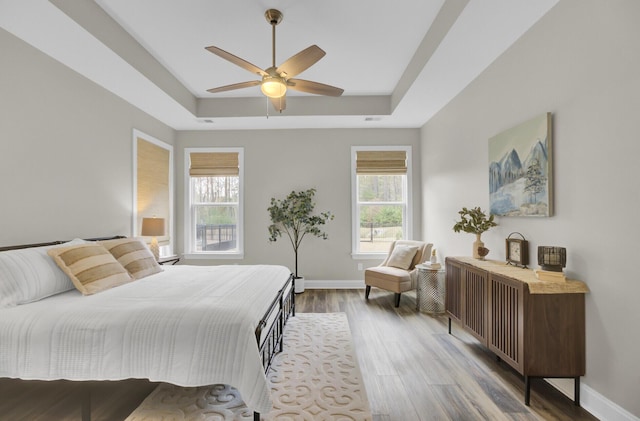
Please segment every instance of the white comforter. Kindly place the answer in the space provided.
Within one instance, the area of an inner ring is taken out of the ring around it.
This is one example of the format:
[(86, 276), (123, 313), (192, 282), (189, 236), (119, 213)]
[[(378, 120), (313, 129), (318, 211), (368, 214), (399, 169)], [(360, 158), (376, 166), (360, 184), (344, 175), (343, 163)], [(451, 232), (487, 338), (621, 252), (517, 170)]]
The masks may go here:
[(285, 267), (268, 265), (184, 266), (164, 266), (164, 272), (90, 296), (83, 296), (74, 290), (33, 303), (0, 310), (0, 377), (47, 380), (59, 379), (82, 380), (117, 380), (129, 378), (144, 378), (186, 386), (198, 386), (222, 383), (236, 386), (248, 407), (265, 414), (271, 409), (270, 395), (257, 347), (254, 332), (258, 322), (288, 278), (290, 271)]

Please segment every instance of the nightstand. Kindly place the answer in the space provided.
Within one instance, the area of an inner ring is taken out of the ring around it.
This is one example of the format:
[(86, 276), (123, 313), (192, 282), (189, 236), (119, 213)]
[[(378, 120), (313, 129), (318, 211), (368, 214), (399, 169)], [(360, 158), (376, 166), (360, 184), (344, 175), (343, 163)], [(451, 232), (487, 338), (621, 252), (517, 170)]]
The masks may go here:
[(179, 256), (165, 256), (167, 257), (162, 257), (158, 259), (158, 263), (161, 265), (169, 264), (174, 265), (179, 262), (180, 258)]

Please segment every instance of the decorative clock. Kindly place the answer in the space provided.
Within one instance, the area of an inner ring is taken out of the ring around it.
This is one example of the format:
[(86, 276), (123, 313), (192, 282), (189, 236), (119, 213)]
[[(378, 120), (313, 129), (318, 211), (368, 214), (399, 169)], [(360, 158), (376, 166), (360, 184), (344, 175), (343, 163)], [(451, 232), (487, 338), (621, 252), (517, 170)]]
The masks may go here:
[[(520, 266), (526, 269), (529, 262), (529, 257), (528, 242), (523, 235), (517, 232), (513, 232), (505, 239), (506, 247), (506, 256), (507, 264), (512, 264), (516, 266)], [(513, 235), (517, 235), (522, 238), (512, 238)]]

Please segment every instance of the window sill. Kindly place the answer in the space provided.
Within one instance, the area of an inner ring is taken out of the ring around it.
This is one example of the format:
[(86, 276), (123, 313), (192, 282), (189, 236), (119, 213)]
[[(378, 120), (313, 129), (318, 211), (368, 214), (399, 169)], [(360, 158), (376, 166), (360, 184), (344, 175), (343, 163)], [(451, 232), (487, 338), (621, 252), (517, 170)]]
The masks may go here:
[(238, 260), (244, 258), (244, 253), (186, 253), (183, 255), (183, 259), (196, 260), (221, 260), (225, 259), (230, 260)]

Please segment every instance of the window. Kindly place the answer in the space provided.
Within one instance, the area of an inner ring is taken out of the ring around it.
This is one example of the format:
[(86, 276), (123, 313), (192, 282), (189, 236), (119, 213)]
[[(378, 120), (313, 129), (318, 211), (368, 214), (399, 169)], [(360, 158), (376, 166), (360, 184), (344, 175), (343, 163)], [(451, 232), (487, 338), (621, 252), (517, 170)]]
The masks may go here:
[(352, 249), (354, 257), (366, 257), (370, 255), (386, 254), (392, 241), (411, 238), (410, 202), (411, 147), (352, 147), (352, 160), (353, 244)]
[(203, 148), (191, 149), (187, 148), (185, 152), (186, 167), (188, 171), (185, 177), (187, 181), (186, 191), (187, 199), (185, 239), (186, 243), (185, 250), (189, 258), (207, 257), (216, 258), (243, 258), (242, 234), (243, 160), (243, 148)]
[[(140, 131), (133, 129), (133, 168), (134, 172), (133, 181), (133, 207), (132, 236), (141, 236), (142, 218), (156, 217), (165, 219), (165, 234), (157, 238), (159, 245), (160, 256), (169, 256), (173, 254), (174, 247), (173, 200), (173, 147)], [(147, 241), (152, 240), (148, 236)]]

